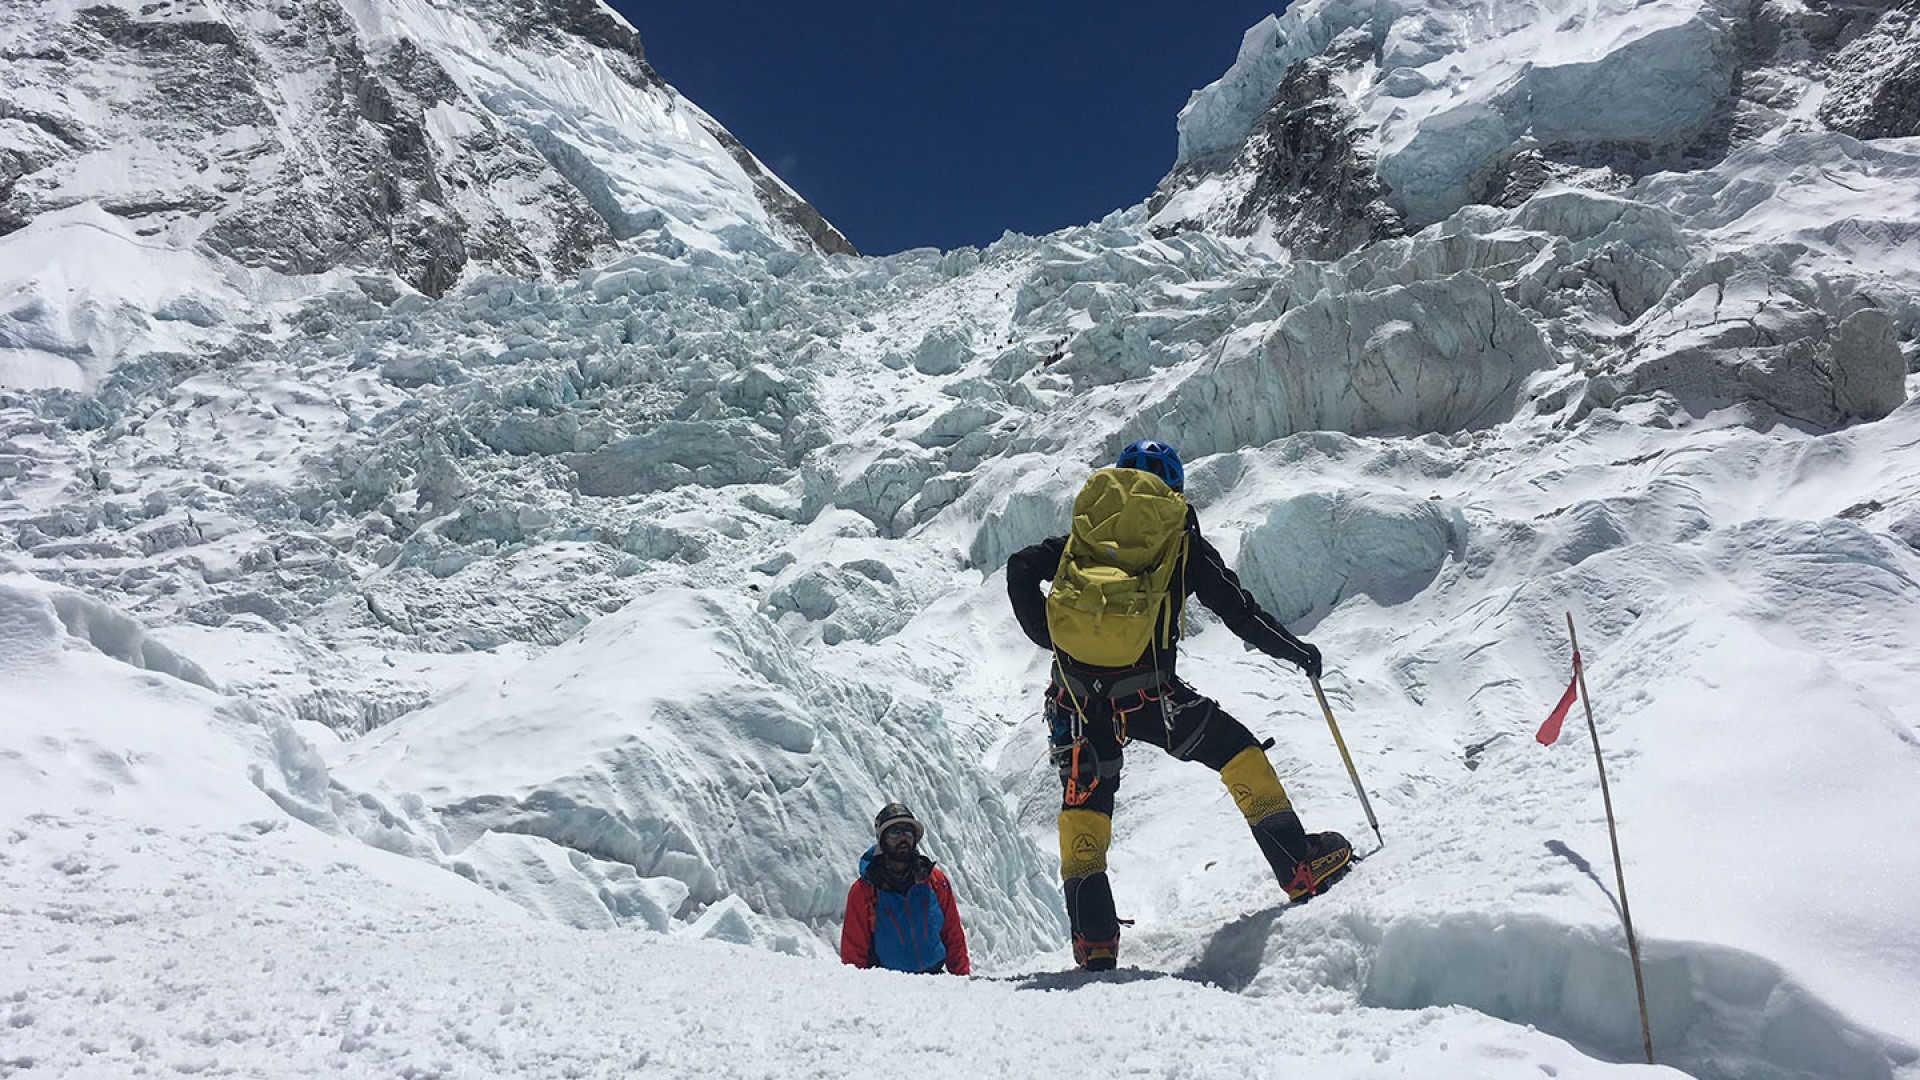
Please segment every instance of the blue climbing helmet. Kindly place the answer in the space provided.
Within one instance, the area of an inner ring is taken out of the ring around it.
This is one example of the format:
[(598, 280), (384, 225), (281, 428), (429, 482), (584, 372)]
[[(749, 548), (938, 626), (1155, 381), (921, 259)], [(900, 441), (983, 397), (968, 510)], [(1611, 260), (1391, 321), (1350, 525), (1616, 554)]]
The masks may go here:
[(1141, 440), (1130, 443), (1121, 451), (1116, 463), (1117, 467), (1137, 469), (1151, 473), (1165, 481), (1172, 490), (1179, 492), (1184, 488), (1184, 470), (1180, 457), (1170, 445), (1156, 440)]

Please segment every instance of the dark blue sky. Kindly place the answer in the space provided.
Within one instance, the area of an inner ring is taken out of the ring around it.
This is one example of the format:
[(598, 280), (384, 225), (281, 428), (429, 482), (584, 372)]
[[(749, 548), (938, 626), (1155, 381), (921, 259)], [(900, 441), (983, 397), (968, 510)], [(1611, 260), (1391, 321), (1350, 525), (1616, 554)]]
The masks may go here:
[(1199, 0), (1182, 6), (1144, 0), (964, 0), (921, 4), (908, 0), (793, 0), (775, 4), (722, 0), (609, 0), (638, 29), (651, 64), (670, 84), (717, 119), (869, 255), (916, 247), (985, 246), (1009, 229), (1033, 235), (1087, 222), (1144, 199), (1171, 166), (1176, 144), (1175, 117), (1192, 91), (1220, 77), (1233, 62), (1244, 29), (1284, 6), (1281, 0)]

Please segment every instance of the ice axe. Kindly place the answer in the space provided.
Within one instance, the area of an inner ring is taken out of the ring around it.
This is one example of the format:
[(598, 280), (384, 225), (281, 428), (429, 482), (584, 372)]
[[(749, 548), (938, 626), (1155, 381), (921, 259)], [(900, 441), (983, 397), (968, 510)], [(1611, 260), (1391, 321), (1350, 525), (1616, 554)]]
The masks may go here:
[(1380, 846), (1384, 848), (1384, 840), (1375, 815), (1356, 769), (1317, 677), (1309, 675), (1312, 689), (1330, 729), (1339, 752), (1370, 825), (1375, 833)]

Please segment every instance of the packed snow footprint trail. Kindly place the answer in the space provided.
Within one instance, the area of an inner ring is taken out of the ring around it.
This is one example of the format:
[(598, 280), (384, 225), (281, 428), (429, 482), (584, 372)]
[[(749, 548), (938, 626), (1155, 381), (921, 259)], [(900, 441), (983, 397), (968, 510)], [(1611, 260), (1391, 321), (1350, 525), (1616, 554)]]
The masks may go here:
[[(320, 857), (329, 841), (266, 819), (223, 830), (138, 830), (101, 811), (42, 816), (13, 831), (10, 860), (34, 887), (10, 907), (8, 924), (46, 947), (0, 975), (0, 999), (9, 1009), (6, 1075), (83, 1075), (151, 1068), (281, 1075), (563, 1075), (755, 1075), (763, 1065), (789, 1075), (826, 1077), (910, 1055), (920, 1075), (969, 1076), (989, 1067), (1092, 1077), (1129, 1071), (1181, 1075), (1155, 1055), (1207, 1028), (1204, 1076), (1239, 1075), (1277, 1059), (1329, 1068), (1353, 1052), (1418, 1075), (1530, 1076), (1598, 1076), (1604, 1072), (1559, 1041), (1450, 1010), (1386, 1001), (1387, 1010), (1333, 1006), (1324, 998), (1296, 1011), (1285, 992), (1245, 1001), (1158, 972), (1122, 971), (1107, 979), (1039, 975), (973, 982), (852, 971), (664, 937), (572, 931), (516, 915), (444, 879), (364, 848), (336, 846), (331, 864)], [(1889, 1075), (1861, 1056), (1859, 1072), (1820, 1067), (1774, 1072), (1719, 1055), (1728, 1071), (1698, 1070), (1696, 1076), (1872, 1077)], [(1489, 942), (1448, 930), (1431, 935), (1455, 973), (1483, 970)], [(1342, 938), (1339, 915), (1318, 935), (1313, 904), (1286, 914), (1283, 929), (1327, 956)], [(913, 1018), (899, 1038), (874, 1040), (873, 1026), (905, 1013)], [(1267, 947), (1267, 965), (1299, 966), (1303, 956)], [(1801, 1042), (1840, 1062), (1847, 1042)], [(1060, 1031), (1111, 1032), (1110, 1038), (1061, 1039)], [(1402, 966), (1375, 959), (1373, 982)], [(1488, 982), (1481, 992), (1510, 994), (1512, 985)]]
[(1558, 1040), (1458, 1010), (1293, 1012), (1179, 979), (1130, 977), (1048, 993), (1049, 981), (930, 978), (871, 972), (665, 935), (576, 931), (540, 920), (419, 864), (268, 819), (157, 830), (117, 818), (110, 803), (22, 820), (8, 837), (9, 893), (0, 952), (29, 954), (0, 968), (0, 1075), (85, 1077), (158, 1071), (275, 1076), (755, 1077), (770, 1074), (827, 1079), (906, 1067), (921, 1077), (1048, 1074), (1078, 1080), (1133, 1074), (1204, 1077), (1254, 1076), (1281, 1059), (1332, 1077), (1354, 1055), (1416, 1075), (1441, 1075), (1450, 1066), (1500, 1080), (1614, 1075)]

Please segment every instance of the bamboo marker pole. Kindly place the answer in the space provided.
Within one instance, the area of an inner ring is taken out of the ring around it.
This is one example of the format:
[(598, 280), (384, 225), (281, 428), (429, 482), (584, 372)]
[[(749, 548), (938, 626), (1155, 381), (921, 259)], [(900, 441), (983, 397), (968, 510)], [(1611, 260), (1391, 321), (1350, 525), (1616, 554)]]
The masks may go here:
[(1592, 709), (1584, 679), (1584, 665), (1579, 662), (1580, 655), (1572, 617), (1570, 611), (1566, 615), (1571, 647), (1575, 656), (1575, 674), (1588, 725), (1598, 772), (1608, 826), (1622, 917), (1631, 959), (1638, 1001), (1645, 1059), (1648, 1064), (1654, 1064), (1647, 1002), (1641, 959), (1631, 916), (1619, 847), (1615, 817)]

